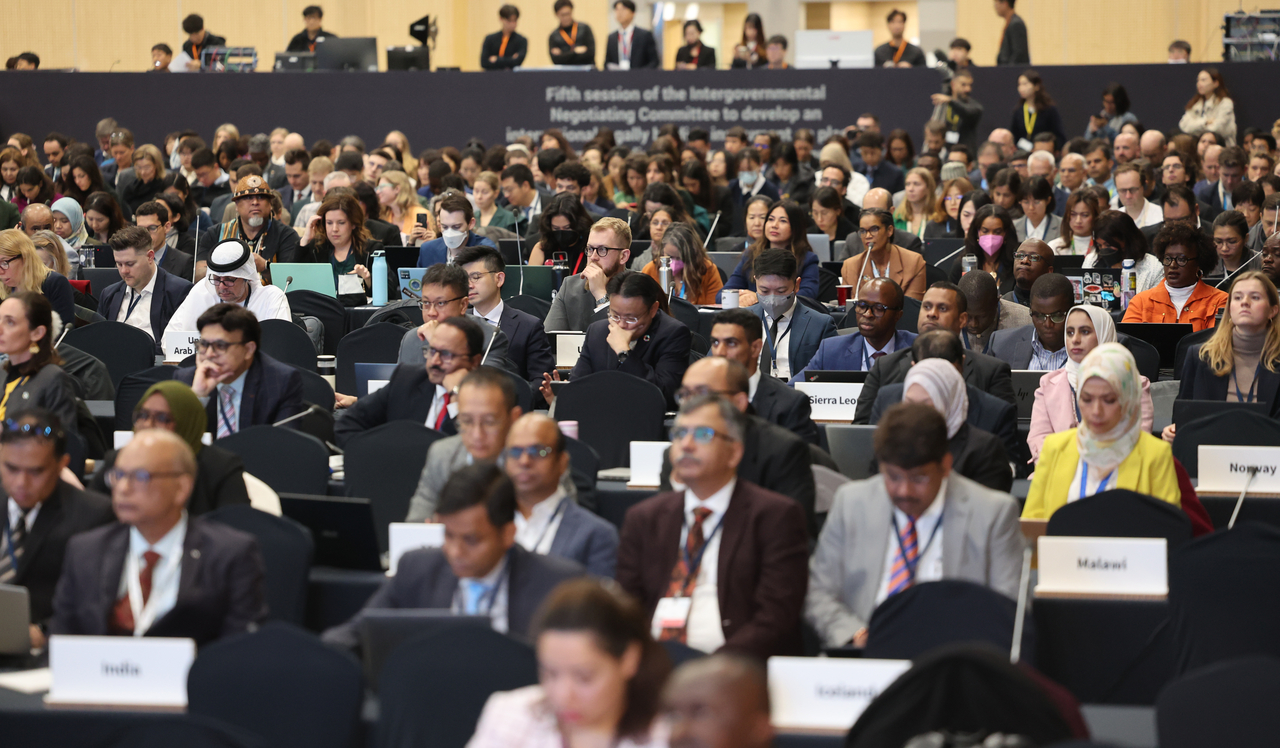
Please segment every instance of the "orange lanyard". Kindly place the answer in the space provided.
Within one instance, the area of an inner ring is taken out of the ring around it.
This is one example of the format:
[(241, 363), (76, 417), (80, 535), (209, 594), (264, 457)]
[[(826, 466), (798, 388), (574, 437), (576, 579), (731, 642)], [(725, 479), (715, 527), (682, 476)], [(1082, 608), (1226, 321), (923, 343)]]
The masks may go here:
[(510, 36), (504, 34), (503, 36), (498, 55), (498, 57), (503, 57), (509, 41)]
[(578, 28), (578, 25), (575, 21), (572, 26), (571, 34), (566, 36), (563, 26), (560, 30), (560, 35), (569, 46), (571, 48), (573, 47), (576, 41), (576, 37)]
[(907, 45), (904, 39), (897, 48), (895, 53), (893, 57), (893, 61), (896, 65), (900, 61), (905, 51)]

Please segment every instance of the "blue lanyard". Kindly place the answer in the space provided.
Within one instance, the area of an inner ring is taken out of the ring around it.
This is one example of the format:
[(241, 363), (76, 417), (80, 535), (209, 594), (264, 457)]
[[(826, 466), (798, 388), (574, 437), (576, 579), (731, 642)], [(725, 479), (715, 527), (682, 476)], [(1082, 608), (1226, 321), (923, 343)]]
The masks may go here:
[(890, 515), (895, 537), (898, 543), (901, 557), (913, 581), (916, 577), (916, 569), (919, 563), (920, 559), (924, 557), (942, 527), (945, 512), (945, 508), (939, 515), (938, 520), (928, 540), (918, 554), (914, 561), (909, 561), (896, 520), (896, 515)]
[(1246, 402), (1253, 403), (1255, 399), (1258, 380), (1263, 365), (1259, 363), (1256, 370), (1247, 395), (1242, 395), (1239, 389), (1238, 384), (1237, 372), (1233, 370), (1232, 375), (1232, 383), (1237, 395), (1237, 401), (1242, 403)]
[(538, 539), (534, 544), (530, 551), (536, 553), (548, 533), (558, 517), (566, 502), (570, 500), (567, 495), (558, 503), (547, 523), (544, 527)]
[(134, 298), (128, 305), (125, 318), (123, 321), (127, 322), (135, 309), (140, 302), (141, 298), (141, 292), (133, 291)]
[[(1078, 498), (1082, 499), (1086, 497), (1087, 485), (1087, 478), (1089, 470), (1087, 463), (1081, 460), (1081, 478)], [(1100, 493), (1106, 489), (1108, 483), (1115, 480), (1117, 471), (1113, 469), (1099, 484), (1098, 489), (1095, 493)]]
[[(486, 616), (490, 615), (498, 593), (509, 575), (512, 551), (507, 551), (505, 562), (503, 570), (489, 591), (477, 601), (476, 608), (477, 614)], [(466, 607), (465, 594), (461, 585), (457, 586), (455, 595), (461, 593), (463, 597), (461, 608), (465, 613)]]
[[(692, 580), (696, 580), (705, 551), (711, 544), (712, 540), (720, 530), (727, 514), (727, 510), (710, 534), (705, 539), (696, 556), (691, 559), (688, 552), (687, 533), (685, 537), (685, 541), (682, 545), (681, 552), (688, 573), (683, 586), (681, 592), (686, 593)], [(688, 521), (686, 516), (683, 521), (683, 527), (688, 531)]]

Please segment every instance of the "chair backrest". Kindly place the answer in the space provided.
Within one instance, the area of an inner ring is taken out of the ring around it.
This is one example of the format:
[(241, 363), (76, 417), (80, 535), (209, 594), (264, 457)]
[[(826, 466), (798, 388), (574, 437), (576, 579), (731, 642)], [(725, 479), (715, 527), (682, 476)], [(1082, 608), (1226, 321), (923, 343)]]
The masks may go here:
[(452, 628), (415, 637), (398, 646), (380, 672), (378, 687), (380, 707), (374, 745), (380, 748), (393, 748), (414, 745), (436, 748), (463, 748), (474, 733), (483, 705), (493, 693), (516, 689), (537, 683), (537, 663), (532, 647), (486, 628), (469, 626)]
[(62, 339), (67, 343), (102, 361), (109, 371), (113, 384), (117, 389), (126, 376), (152, 367), (155, 363), (155, 342), (145, 331), (121, 322), (107, 321), (69, 330)]
[(1199, 748), (1203, 746), (1259, 746), (1269, 744), (1280, 732), (1280, 711), (1275, 709), (1276, 698), (1280, 693), (1280, 660), (1273, 657), (1252, 657), (1222, 662), (1191, 672), (1169, 684), (1160, 694), (1156, 703), (1156, 723), (1160, 748)]
[(262, 336), (260, 350), (281, 362), (293, 365), (305, 371), (317, 372), (316, 349), (306, 331), (291, 321), (276, 319), (261, 320)]
[(585, 442), (571, 437), (565, 437), (566, 448), (570, 456), (570, 471), (573, 482), (578, 492), (578, 503), (594, 511), (596, 507), (596, 488), (600, 463), (600, 458), (595, 449)]
[(825, 305), (807, 296), (797, 295), (797, 301), (810, 309), (824, 315), (829, 314), (829, 312)]
[(344, 394), (352, 394), (356, 393), (355, 363), (397, 363), (399, 356), (400, 343), (406, 332), (405, 328), (389, 323), (378, 323), (353, 330), (338, 342), (336, 352), (335, 390)]
[(1054, 512), (1047, 523), (1046, 534), (1057, 536), (1137, 538), (1166, 538), (1170, 554), (1192, 539), (1191, 519), (1177, 506), (1130, 490), (1114, 489), (1066, 504)]
[(815, 464), (811, 467), (813, 473), (816, 493), (814, 510), (816, 514), (825, 514), (829, 512), (834, 500), (835, 493), (844, 485), (850, 482), (850, 478), (839, 472), (819, 464)]
[(80, 272), (83, 279), (89, 281), (90, 293), (96, 298), (100, 298), (104, 290), (110, 286), (121, 281), (121, 276), (112, 261), (109, 265), (90, 268), (81, 268)]
[(819, 288), (818, 295), (816, 300), (820, 302), (828, 302), (835, 301), (837, 297), (836, 286), (840, 284), (840, 276), (824, 268), (819, 267)]
[(1280, 422), (1256, 413), (1239, 410), (1217, 413), (1179, 426), (1172, 447), (1173, 455), (1182, 463), (1189, 476), (1198, 477), (1198, 445), (1280, 446)]
[(872, 444), (876, 427), (871, 425), (846, 425), (828, 424), (826, 429), (830, 454), (837, 464), (842, 474), (854, 480), (864, 479), (872, 475), (871, 466), (874, 458)]
[(313, 436), (289, 428), (261, 425), (247, 428), (217, 440), (216, 445), (237, 454), (243, 462), (245, 469), (266, 483), (278, 493), (326, 495), (328, 491), (329, 473), (329, 451), (322, 441)]
[(338, 299), (308, 290), (295, 290), (286, 293), (291, 312), (295, 314), (315, 317), (320, 320), (324, 327), (324, 355), (336, 355), (339, 342), (347, 332), (348, 321), (345, 309)]
[(517, 374), (505, 369), (497, 369), (508, 376), (515, 388), (517, 404), (521, 407), (522, 413), (529, 413), (533, 411), (533, 390), (529, 382), (523, 379)]
[(389, 323), (404, 327), (411, 325), (415, 327), (419, 326), (423, 323), (422, 312), (417, 300), (410, 299), (391, 302), (371, 315), (366, 321), (364, 326), (368, 326), (383, 323)]
[(177, 367), (172, 366), (153, 366), (125, 377), (116, 387), (115, 408), (115, 430), (133, 430), (132, 416), (134, 409), (146, 391), (155, 383), (172, 379)]
[[(903, 313), (896, 326), (897, 330), (915, 333), (918, 332), (917, 326), (922, 304), (922, 302), (911, 297), (903, 297)], [(845, 326), (851, 326), (856, 327), (856, 317), (846, 319)]]
[(1158, 381), (1160, 366), (1160, 353), (1153, 345), (1132, 335), (1118, 334), (1117, 338), (1118, 342), (1125, 346), (1133, 355), (1140, 374), (1152, 382)]
[(664, 417), (666, 406), (665, 396), (657, 386), (643, 379), (619, 371), (600, 371), (572, 381), (560, 389), (555, 401), (555, 418), (559, 421), (570, 420), (579, 421), (579, 438), (593, 446), (600, 455), (600, 468), (629, 466), (631, 441), (665, 441)]
[[(1011, 650), (1017, 602), (981, 584), (952, 579), (917, 584), (887, 599), (875, 609), (868, 624), (868, 635), (864, 657), (881, 659), (914, 659), (944, 645), (979, 642), (1006, 652)], [(1023, 631), (1022, 659), (1032, 665), (1035, 652), (1035, 635), (1031, 617), (1027, 616)]]
[(505, 300), (505, 303), (516, 309), (527, 313), (541, 320), (545, 320), (550, 310), (551, 306), (550, 302), (537, 297), (525, 294), (517, 294)]
[(345, 445), (344, 476), (346, 495), (354, 497), (370, 497), (380, 549), (385, 552), (388, 546), (388, 529), (390, 522), (403, 522), (408, 513), (411, 498), (418, 485), (429, 446), (444, 435), (416, 422), (404, 420), (394, 420), (355, 436)]
[(936, 282), (948, 280), (948, 276), (947, 271), (933, 264), (926, 263), (926, 283), (929, 287)]
[(299, 368), (303, 383), (303, 400), (319, 406), (327, 411), (331, 411), (335, 408), (334, 389), (325, 378), (313, 370)]
[(700, 313), (696, 307), (686, 300), (678, 298), (670, 298), (670, 315), (683, 324), (692, 332), (697, 333), (701, 326), (700, 317)]
[(1212, 327), (1184, 336), (1178, 343), (1175, 350), (1174, 365), (1174, 378), (1182, 379), (1186, 358), (1191, 348), (1207, 341), (1213, 334), (1216, 328)]
[(362, 729), (363, 686), (359, 664), (350, 655), (323, 645), (315, 635), (285, 623), (271, 622), (255, 632), (222, 639), (203, 648), (188, 673), (188, 712), (214, 718), (261, 736), (267, 744), (281, 748), (348, 748), (355, 745)]
[(243, 504), (224, 506), (207, 513), (204, 518), (247, 532), (257, 538), (266, 568), (266, 582), (269, 619), (284, 621), (301, 626), (305, 619), (308, 578), (314, 551), (314, 543), (309, 529), (287, 517), (275, 516)]

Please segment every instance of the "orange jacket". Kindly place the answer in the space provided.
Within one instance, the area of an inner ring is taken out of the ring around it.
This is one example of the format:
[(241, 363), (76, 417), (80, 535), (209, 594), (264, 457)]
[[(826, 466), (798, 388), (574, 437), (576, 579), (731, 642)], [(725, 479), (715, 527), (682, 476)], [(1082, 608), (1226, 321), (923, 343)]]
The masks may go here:
[[(704, 271), (701, 291), (697, 298), (691, 298), (685, 299), (695, 305), (711, 305), (717, 303), (717, 297), (723, 286), (718, 269), (714, 262), (708, 259)], [(656, 261), (649, 261), (641, 271), (656, 280), (660, 280), (658, 267)]]
[(1158, 323), (1191, 323), (1194, 332), (1213, 327), (1218, 310), (1226, 304), (1229, 298), (1227, 293), (1199, 281), (1182, 310), (1181, 314), (1177, 314), (1164, 281), (1152, 288), (1136, 295), (1130, 302), (1122, 321), (1126, 323), (1135, 322)]

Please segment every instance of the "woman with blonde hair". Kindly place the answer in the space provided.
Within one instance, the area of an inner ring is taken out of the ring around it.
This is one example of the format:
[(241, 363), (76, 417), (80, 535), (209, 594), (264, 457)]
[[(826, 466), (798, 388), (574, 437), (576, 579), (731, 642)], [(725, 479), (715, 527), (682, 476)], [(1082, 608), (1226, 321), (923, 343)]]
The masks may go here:
[(75, 318), (72, 288), (66, 276), (48, 269), (37, 253), (34, 243), (19, 229), (0, 230), (0, 300), (19, 292), (26, 291), (47, 296), (49, 303), (65, 325), (73, 325)]
[(404, 133), (397, 130), (392, 130), (384, 139), (384, 143), (393, 145), (401, 152), (401, 162), (406, 174), (415, 174), (417, 170), (418, 161), (412, 154), (411, 148), (408, 140)]
[(48, 269), (69, 278), (73, 273), (61, 238), (52, 231), (42, 230), (32, 235), (31, 239), (37, 253), (43, 265)]
[[(666, 230), (661, 239), (662, 256), (670, 258), (671, 284), (675, 296), (696, 305), (708, 305), (717, 303), (723, 284), (716, 265), (708, 256), (704, 246), (695, 229), (687, 224), (675, 223)], [(660, 282), (659, 262), (656, 258), (645, 265), (641, 271)]]
[(960, 209), (966, 195), (974, 189), (972, 184), (965, 176), (944, 181), (937, 203), (924, 232), (924, 238), (963, 238), (964, 234), (961, 228)]
[(416, 193), (406, 173), (397, 171), (384, 171), (380, 176), (375, 190), (382, 212), (381, 218), (400, 228), (402, 239), (407, 245), (407, 237), (412, 234), (418, 222), (418, 215), (430, 213), (418, 203)]
[(894, 229), (901, 229), (917, 236), (923, 236), (924, 229), (935, 209), (935, 194), (936, 184), (931, 173), (926, 169), (917, 167), (908, 171), (905, 180), (905, 189), (903, 202), (893, 211)]
[(164, 189), (164, 180), (167, 173), (163, 156), (157, 146), (146, 144), (135, 149), (133, 163), (136, 179), (127, 183), (121, 192), (120, 198), (131, 216), (144, 203), (151, 200)]
[(216, 153), (220, 145), (227, 142), (234, 144), (239, 140), (240, 136), (238, 128), (234, 124), (226, 123), (221, 125), (216, 129), (212, 145), (208, 148)]
[(482, 171), (476, 178), (473, 188), (472, 197), (476, 205), (475, 219), (477, 228), (489, 226), (516, 231), (516, 218), (514, 214), (496, 203), (497, 197), (501, 194), (499, 176), (491, 171)]

